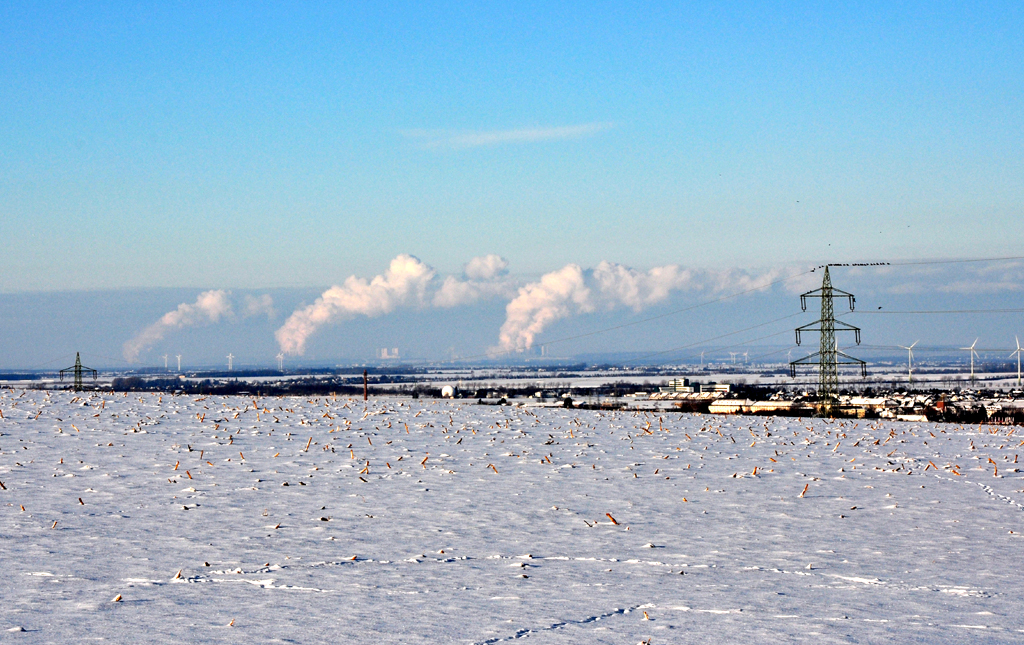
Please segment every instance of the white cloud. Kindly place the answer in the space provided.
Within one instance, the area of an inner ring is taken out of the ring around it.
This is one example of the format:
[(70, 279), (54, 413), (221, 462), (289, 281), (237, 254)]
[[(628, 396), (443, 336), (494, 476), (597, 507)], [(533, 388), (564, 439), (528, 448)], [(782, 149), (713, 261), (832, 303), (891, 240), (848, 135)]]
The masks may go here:
[(986, 295), (1015, 293), (1024, 290), (1024, 264), (1017, 262), (987, 262), (985, 263), (954, 263), (918, 266), (914, 265), (886, 267), (890, 272), (877, 271), (879, 275), (899, 276), (899, 281), (884, 288), (884, 292), (893, 295), (922, 295), (939, 293), (960, 294), (966, 296), (988, 294)]
[(610, 123), (595, 122), (575, 125), (525, 128), (503, 130), (456, 132), (437, 130), (407, 130), (406, 135), (421, 140), (425, 148), (438, 148), (461, 149), (477, 147), (528, 143), (559, 140), (575, 139), (593, 135), (613, 127)]
[(433, 297), (433, 304), (437, 307), (448, 308), (472, 303), (480, 299), (501, 296), (510, 298), (515, 292), (515, 284), (507, 275), (508, 260), (494, 254), (472, 258), (464, 267), (464, 280), (451, 275), (445, 278), (440, 288)]
[(671, 291), (685, 287), (692, 281), (692, 272), (673, 265), (654, 268), (647, 272), (643, 273), (622, 265), (603, 261), (593, 271), (593, 278), (606, 304), (612, 306), (620, 304), (638, 311), (651, 304), (665, 299)]
[(273, 318), (275, 314), (272, 297), (268, 294), (264, 294), (260, 296), (245, 295), (245, 304), (244, 315), (247, 317), (265, 315), (269, 318)]
[(515, 292), (516, 287), (512, 280), (491, 281), (465, 281), (449, 275), (444, 280), (432, 299), (432, 303), (435, 307), (446, 308), (467, 305), (482, 299), (498, 297), (510, 298)]
[(508, 261), (504, 258), (495, 254), (488, 254), (488, 255), (476, 257), (470, 260), (464, 267), (464, 274), (471, 280), (493, 280), (503, 275), (507, 274)]

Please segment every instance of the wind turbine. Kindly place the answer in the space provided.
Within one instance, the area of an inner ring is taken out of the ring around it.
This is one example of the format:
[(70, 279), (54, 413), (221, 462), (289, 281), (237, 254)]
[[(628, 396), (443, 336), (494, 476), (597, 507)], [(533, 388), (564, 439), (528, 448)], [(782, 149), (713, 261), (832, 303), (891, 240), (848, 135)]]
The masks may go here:
[(279, 367), (279, 371), (283, 371), (283, 363), (284, 355), (283, 353), (279, 353), (276, 357), (277, 358)]
[(228, 370), (231, 371), (233, 370), (233, 358), (234, 358), (233, 354), (229, 353), (226, 358), (228, 359)]
[(744, 353), (743, 351), (744, 363), (746, 364), (748, 363), (748, 359), (749, 351), (745, 351)]
[(700, 367), (702, 371), (704, 367), (704, 357), (705, 351), (702, 350), (700, 354), (701, 359), (701, 363)]
[(913, 355), (912, 350), (919, 340), (917, 340), (909, 346), (898, 346), (908, 351), (908, 382), (912, 382), (912, 361)]
[(177, 362), (177, 372), (181, 372), (181, 361), (182, 355), (178, 354), (177, 356), (176, 354)]
[(738, 353), (739, 352), (728, 352), (730, 355), (731, 359), (731, 363), (734, 364), (736, 363), (736, 357)]
[(1015, 335), (1016, 346), (1016, 350), (1010, 354), (1011, 359), (1015, 355), (1017, 356), (1018, 370), (1018, 387), (1022, 386), (1021, 385), (1021, 354), (1024, 349), (1022, 349), (1019, 340), (1020, 339)]
[(972, 384), (975, 379), (974, 358), (978, 355), (975, 348), (978, 338), (974, 342), (970, 347), (963, 347), (958, 349), (964, 350), (968, 350), (970, 354), (971, 374), (971, 378)]
[(168, 354), (167, 356), (166, 354), (161, 357), (164, 359), (165, 367), (165, 371), (167, 371), (168, 367)]

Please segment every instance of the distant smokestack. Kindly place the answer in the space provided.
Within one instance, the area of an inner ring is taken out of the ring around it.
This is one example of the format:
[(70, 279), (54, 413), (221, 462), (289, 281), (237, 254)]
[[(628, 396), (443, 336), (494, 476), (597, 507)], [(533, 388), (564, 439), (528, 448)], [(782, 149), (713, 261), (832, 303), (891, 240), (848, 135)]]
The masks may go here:
[(363, 376), (364, 394), (364, 402), (368, 400), (368, 375), (367, 370), (364, 370)]

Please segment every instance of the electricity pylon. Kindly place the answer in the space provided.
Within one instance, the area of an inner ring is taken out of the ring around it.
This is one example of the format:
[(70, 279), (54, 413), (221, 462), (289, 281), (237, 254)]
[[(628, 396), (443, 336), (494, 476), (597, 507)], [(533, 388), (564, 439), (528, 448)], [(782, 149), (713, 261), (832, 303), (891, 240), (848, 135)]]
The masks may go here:
[(76, 352), (76, 361), (74, 366), (60, 370), (60, 380), (63, 381), (66, 373), (73, 374), (73, 391), (80, 392), (83, 390), (83, 372), (91, 372), (94, 380), (97, 378), (98, 374), (95, 369), (84, 367), (81, 362), (79, 353)]
[(802, 311), (807, 309), (806, 298), (821, 298), (821, 315), (818, 321), (796, 328), (796, 344), (801, 345), (801, 331), (816, 331), (820, 333), (820, 342), (819, 351), (806, 357), (790, 362), (791, 376), (795, 377), (797, 365), (819, 365), (818, 414), (823, 417), (835, 417), (838, 400), (838, 365), (860, 365), (862, 376), (866, 376), (866, 363), (839, 351), (835, 333), (839, 331), (854, 331), (857, 345), (861, 342), (860, 329), (835, 319), (833, 301), (835, 295), (848, 298), (850, 311), (854, 311), (855, 299), (853, 294), (833, 288), (828, 269), (826, 264), (821, 288), (800, 295)]

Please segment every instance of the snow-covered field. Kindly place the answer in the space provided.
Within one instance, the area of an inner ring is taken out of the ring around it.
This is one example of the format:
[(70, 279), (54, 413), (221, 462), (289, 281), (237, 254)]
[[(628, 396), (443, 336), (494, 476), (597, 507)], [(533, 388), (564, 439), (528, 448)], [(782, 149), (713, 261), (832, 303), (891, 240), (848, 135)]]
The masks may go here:
[(94, 394), (0, 391), (1, 634), (4, 642), (240, 642), (491, 643), (522, 638), (536, 643), (907, 642), (1024, 642), (1024, 479), (1014, 463), (1024, 437), (1014, 429), (883, 422), (667, 415), (478, 406), (468, 402), (349, 401)]

